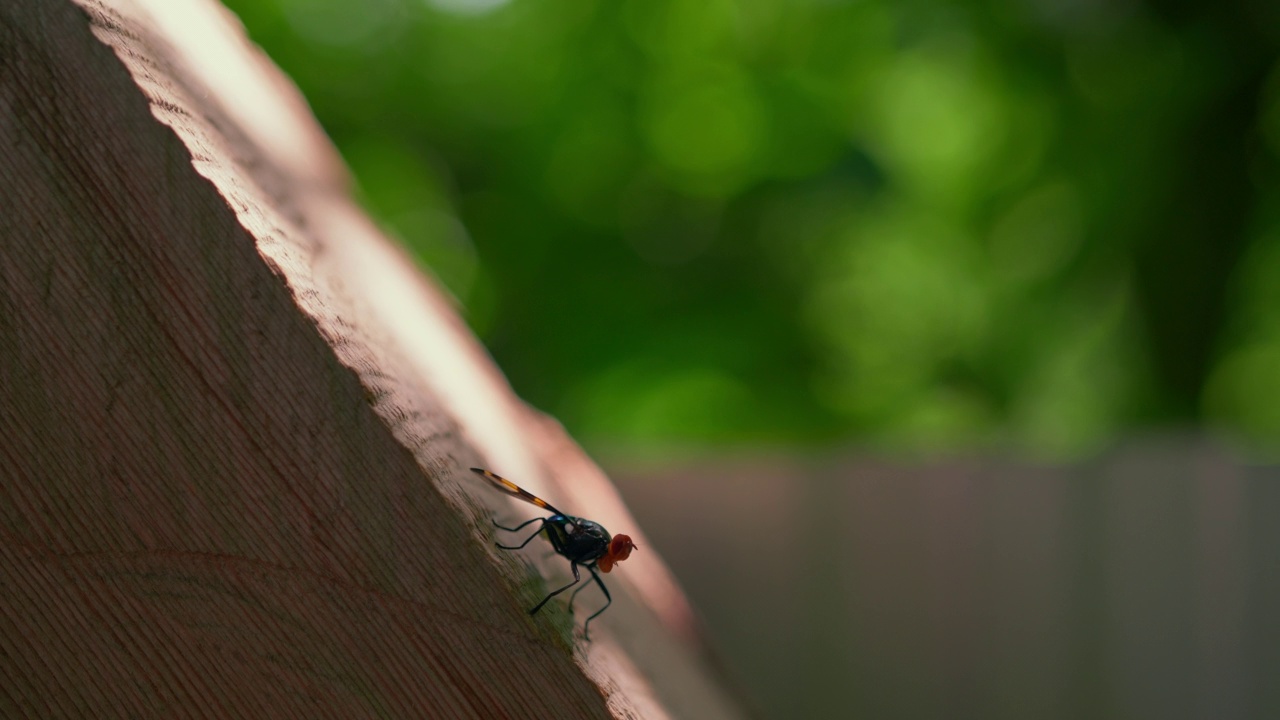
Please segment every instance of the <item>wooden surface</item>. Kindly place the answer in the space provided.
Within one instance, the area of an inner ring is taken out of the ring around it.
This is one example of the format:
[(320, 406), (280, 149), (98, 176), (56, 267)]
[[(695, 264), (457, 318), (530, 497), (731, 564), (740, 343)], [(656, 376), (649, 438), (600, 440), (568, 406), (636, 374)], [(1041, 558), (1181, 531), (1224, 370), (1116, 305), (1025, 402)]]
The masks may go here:
[[(0, 5), (0, 656), (0, 717), (736, 717), (736, 703), (704, 660), (684, 598), (607, 481), (555, 424), (523, 407), (441, 295), (350, 201), (342, 165), (290, 84), (245, 42), (233, 17), (204, 0), (8, 0)], [(541, 551), (511, 556), (492, 550), (488, 518), (529, 516), (473, 481), (470, 465), (488, 466), (640, 543), (641, 550), (608, 579), (616, 600), (588, 647), (575, 640), (561, 604), (531, 620), (524, 610), (568, 569)]]

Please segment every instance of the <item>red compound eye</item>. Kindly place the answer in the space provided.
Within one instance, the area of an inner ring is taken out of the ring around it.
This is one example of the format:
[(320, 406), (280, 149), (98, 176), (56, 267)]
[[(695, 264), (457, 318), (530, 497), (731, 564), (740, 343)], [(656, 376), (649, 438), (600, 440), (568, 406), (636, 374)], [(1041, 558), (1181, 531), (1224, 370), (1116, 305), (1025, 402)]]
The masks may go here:
[(627, 559), (633, 550), (637, 547), (629, 536), (623, 533), (613, 537), (606, 555), (598, 560), (597, 565), (601, 572), (608, 573), (612, 569), (613, 565)]

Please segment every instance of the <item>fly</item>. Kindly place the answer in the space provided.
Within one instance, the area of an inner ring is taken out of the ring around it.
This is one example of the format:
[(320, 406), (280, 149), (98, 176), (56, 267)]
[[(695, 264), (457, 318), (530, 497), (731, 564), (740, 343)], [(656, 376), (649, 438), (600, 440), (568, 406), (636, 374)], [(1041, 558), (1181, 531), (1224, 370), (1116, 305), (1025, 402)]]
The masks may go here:
[[(570, 561), (574, 581), (550, 593), (528, 612), (535, 615), (551, 598), (581, 582), (579, 566), (585, 567), (606, 598), (606, 605), (587, 618), (584, 627), (584, 639), (589, 639), (589, 622), (607, 609), (612, 601), (610, 593), (597, 572), (609, 573), (615, 564), (627, 559), (636, 546), (630, 537), (624, 534), (612, 536), (598, 523), (566, 514), (508, 480), (481, 468), (471, 468), (472, 471), (492, 482), (499, 490), (552, 513), (550, 517), (532, 519), (514, 527), (503, 526), (493, 521), (497, 528), (510, 532), (516, 532), (534, 523), (540, 523), (538, 530), (519, 545), (507, 546), (497, 542), (497, 547), (507, 550), (521, 549), (545, 530), (548, 538), (556, 552)], [(577, 594), (590, 585), (583, 584), (571, 596), (569, 605), (570, 613)]]

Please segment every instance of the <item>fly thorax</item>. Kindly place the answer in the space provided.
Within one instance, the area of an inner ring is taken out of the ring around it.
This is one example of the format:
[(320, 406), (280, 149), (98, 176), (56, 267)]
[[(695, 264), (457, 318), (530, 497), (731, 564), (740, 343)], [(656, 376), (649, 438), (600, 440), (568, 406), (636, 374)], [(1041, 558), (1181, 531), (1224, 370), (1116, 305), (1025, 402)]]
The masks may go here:
[(564, 532), (564, 548), (557, 548), (560, 553), (574, 562), (587, 563), (598, 559), (607, 552), (611, 537), (603, 527), (597, 523), (577, 517), (565, 516), (562, 524), (558, 524), (559, 529)]

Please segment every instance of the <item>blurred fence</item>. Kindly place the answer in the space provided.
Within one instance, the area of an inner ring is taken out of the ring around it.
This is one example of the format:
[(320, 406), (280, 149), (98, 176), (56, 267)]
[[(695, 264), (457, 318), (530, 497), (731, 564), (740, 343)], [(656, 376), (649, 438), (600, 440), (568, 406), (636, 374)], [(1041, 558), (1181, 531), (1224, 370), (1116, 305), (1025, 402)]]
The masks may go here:
[(1280, 469), (1242, 464), (1211, 442), (1170, 439), (1136, 443), (1080, 465), (1053, 468), (988, 459), (912, 465), (866, 460), (738, 459), (660, 474), (624, 474), (620, 483), (633, 510), (692, 595), (724, 660), (767, 716), (781, 718), (1280, 718)]

